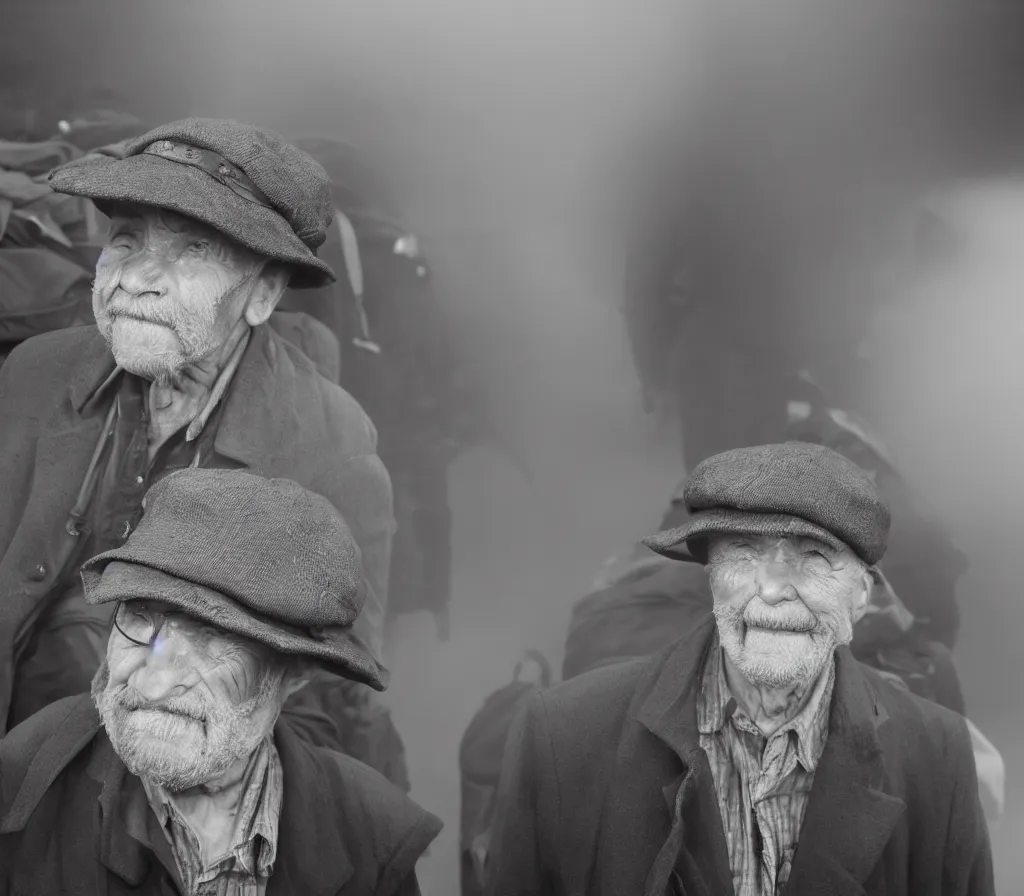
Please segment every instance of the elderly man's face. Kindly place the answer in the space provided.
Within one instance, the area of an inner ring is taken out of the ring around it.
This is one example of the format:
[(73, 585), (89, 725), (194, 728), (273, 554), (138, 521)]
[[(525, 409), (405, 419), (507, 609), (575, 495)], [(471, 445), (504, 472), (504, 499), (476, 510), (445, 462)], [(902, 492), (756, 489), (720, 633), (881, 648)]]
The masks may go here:
[(815, 679), (837, 646), (851, 642), (853, 626), (863, 613), (873, 580), (865, 565), (849, 550), (838, 551), (814, 539), (732, 535), (713, 537), (709, 543), (708, 564), (716, 618), (724, 651), (738, 671), (755, 686), (774, 688), (792, 687)]
[(249, 756), (274, 726), (284, 700), (299, 685), (280, 657), (261, 645), (217, 629), (153, 601), (127, 601), (120, 611), (121, 627), (131, 635), (134, 621), (153, 611), (169, 613), (152, 646), (137, 645), (114, 626), (109, 640), (106, 658), (93, 683), (93, 695), (113, 747), (130, 771), (178, 792), (212, 781), (227, 771), (235, 761)]
[(97, 265), (92, 308), (100, 331), (110, 345), (117, 362), (128, 371), (153, 380), (172, 378), (180, 371), (217, 353), (243, 315), (254, 324), (264, 321), (281, 294), (270, 295), (261, 275), (262, 258), (199, 222), (161, 209), (129, 205), (113, 209), (108, 239)]

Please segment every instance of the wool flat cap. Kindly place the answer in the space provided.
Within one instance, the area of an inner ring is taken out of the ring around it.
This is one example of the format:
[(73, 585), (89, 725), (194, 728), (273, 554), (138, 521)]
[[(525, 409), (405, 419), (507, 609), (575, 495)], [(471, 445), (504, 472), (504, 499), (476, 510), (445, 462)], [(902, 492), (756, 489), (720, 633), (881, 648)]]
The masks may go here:
[(90, 198), (105, 212), (112, 203), (135, 203), (167, 209), (200, 221), (259, 254), (294, 266), (291, 288), (318, 287), (336, 278), (330, 267), (315, 255), (335, 214), (327, 172), (312, 157), (272, 132), (230, 120), (190, 118), (163, 125), (127, 143), (123, 159), (93, 153), (52, 170), (48, 182), (55, 191)]
[(648, 537), (642, 542), (655, 552), (681, 560), (706, 562), (706, 541), (712, 535), (735, 533), (815, 538), (836, 548), (848, 547), (870, 566), (877, 564), (885, 553), (890, 524), (890, 513), (867, 473), (843, 456), (823, 446), (797, 441), (727, 451), (704, 460), (693, 470), (682, 495), (690, 518), (680, 525)]
[(389, 674), (352, 630), (365, 601), (360, 551), (345, 521), (329, 501), (285, 479), (266, 479), (244, 471), (195, 468), (172, 473), (152, 486), (145, 498), (143, 519), (124, 545), (88, 560), (81, 569), (87, 603), (95, 604), (147, 598), (171, 604), (190, 616), (271, 647), (282, 653), (308, 657), (343, 676), (385, 690)]

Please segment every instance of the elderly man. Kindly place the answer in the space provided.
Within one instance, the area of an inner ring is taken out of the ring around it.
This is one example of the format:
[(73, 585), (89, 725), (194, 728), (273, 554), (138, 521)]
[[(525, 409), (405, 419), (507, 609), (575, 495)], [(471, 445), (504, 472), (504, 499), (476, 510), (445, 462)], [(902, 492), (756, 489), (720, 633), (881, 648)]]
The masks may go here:
[(853, 659), (847, 646), (871, 591), (873, 569), (884, 553), (890, 517), (867, 474), (840, 455), (822, 446), (788, 443), (726, 452), (697, 465), (685, 490), (689, 520), (646, 541), (661, 554), (706, 563), (715, 607), (685, 638), (653, 658), (596, 670), (533, 698), (510, 737), (499, 800), (492, 893), (503, 896), (548, 894), (770, 896), (780, 893), (912, 896), (979, 896), (994, 893), (991, 861), (968, 731), (961, 716), (897, 687)]
[(375, 772), (339, 753), (310, 745), (278, 718), (284, 700), (303, 685), (315, 665), (382, 691), (388, 675), (352, 631), (366, 594), (357, 544), (332, 503), (288, 480), (269, 480), (241, 470), (182, 470), (168, 475), (148, 491), (146, 515), (126, 543), (86, 562), (82, 574), (87, 603), (113, 609), (104, 660), (88, 694), (61, 699), (26, 721), (0, 742), (0, 893), (67, 894), (173, 893), (230, 896), (287, 894), (418, 895), (414, 865), (441, 825)]
[(310, 360), (266, 324), (286, 287), (315, 286), (334, 276), (316, 254), (333, 214), (329, 179), (319, 164), (272, 133), (230, 121), (191, 119), (162, 126), (129, 143), (123, 158), (91, 154), (53, 171), (50, 182), (55, 191), (91, 198), (112, 219), (107, 242), (97, 264), (93, 295), (96, 325), (57, 331), (28, 340), (13, 352), (0, 371), (0, 468), (5, 472), (0, 497), (0, 733), (58, 698), (86, 691), (100, 661), (110, 621), (110, 604), (86, 605), (76, 573), (84, 559), (124, 543), (141, 516), (141, 498), (148, 486), (170, 471), (186, 467), (241, 467), (269, 477), (288, 477), (329, 499), (349, 520), (363, 557), (367, 597), (359, 632), (372, 652), (379, 652), (393, 527), (390, 480), (376, 453), (376, 430), (353, 398), (318, 374)]

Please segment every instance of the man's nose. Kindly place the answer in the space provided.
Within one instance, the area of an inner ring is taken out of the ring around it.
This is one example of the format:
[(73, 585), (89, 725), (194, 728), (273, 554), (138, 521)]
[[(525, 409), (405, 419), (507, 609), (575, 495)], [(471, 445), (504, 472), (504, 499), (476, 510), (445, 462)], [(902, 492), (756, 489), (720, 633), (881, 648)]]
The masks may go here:
[(186, 691), (195, 683), (195, 671), (189, 660), (191, 652), (181, 636), (161, 629), (152, 645), (147, 648), (144, 662), (133, 673), (129, 682), (144, 698), (153, 703), (165, 701)]
[(798, 595), (793, 583), (788, 564), (782, 561), (774, 560), (763, 564), (758, 573), (759, 594), (762, 601), (771, 606), (778, 604), (784, 601), (797, 599)]
[(160, 298), (167, 294), (163, 265), (159, 260), (147, 253), (142, 253), (129, 261), (123, 266), (119, 280), (121, 288), (130, 295), (137, 298), (145, 297)]

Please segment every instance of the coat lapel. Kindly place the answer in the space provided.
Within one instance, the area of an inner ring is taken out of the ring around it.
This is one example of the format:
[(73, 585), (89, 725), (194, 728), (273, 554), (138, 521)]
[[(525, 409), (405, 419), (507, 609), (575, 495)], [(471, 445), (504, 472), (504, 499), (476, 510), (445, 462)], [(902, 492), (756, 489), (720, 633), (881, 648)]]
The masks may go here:
[(149, 875), (155, 857), (149, 849), (144, 823), (149, 810), (144, 798), (141, 806), (138, 800), (141, 784), (137, 789), (131, 786), (133, 779), (115, 752), (104, 732), (100, 732), (97, 738), (92, 759), (86, 773), (102, 785), (99, 800), (101, 823), (99, 842), (99, 860), (104, 867), (132, 886), (140, 886)]
[(283, 896), (294, 893), (302, 893), (311, 896), (332, 896), (339, 893), (355, 871), (339, 821), (339, 814), (331, 802), (333, 775), (321, 766), (319, 758), (287, 725), (280, 725), (275, 731), (275, 741), (281, 759), (284, 779), (284, 790), (278, 837), (278, 860), (268, 884), (267, 896)]
[(645, 889), (646, 896), (663, 896), (676, 876), (685, 896), (731, 896), (733, 889), (727, 849), (710, 767), (699, 741), (696, 712), (696, 701), (700, 670), (714, 632), (714, 620), (709, 614), (689, 636), (672, 649), (651, 688), (640, 691), (631, 708), (632, 717), (669, 747), (682, 762), (682, 774), (663, 788), (666, 808), (671, 818), (671, 830), (660, 850), (647, 878)]
[(285, 443), (285, 434), (298, 432), (300, 428), (300, 410), (294, 406), (294, 376), (284, 376), (290, 362), (278, 336), (265, 324), (254, 329), (233, 380), (225, 396), (223, 414), (218, 427), (214, 446), (217, 454), (259, 471), (264, 469), (279, 456), (277, 449)]
[(863, 884), (877, 863), (898, 821), (906, 807), (904, 802), (886, 792), (888, 782), (876, 729), (887, 722), (887, 715), (847, 648), (837, 651), (836, 681), (827, 743), (816, 773), (786, 894), (827, 893), (836, 896), (855, 896), (864, 892)]

